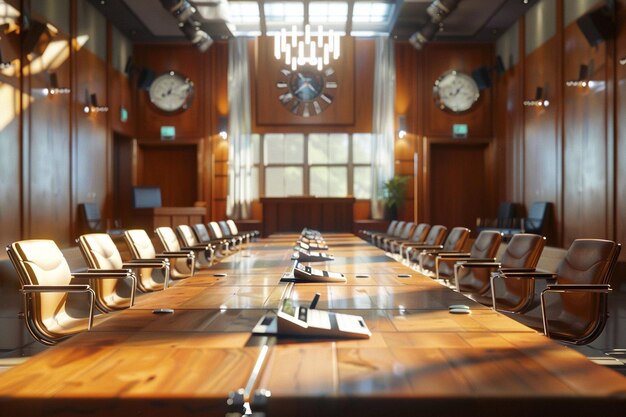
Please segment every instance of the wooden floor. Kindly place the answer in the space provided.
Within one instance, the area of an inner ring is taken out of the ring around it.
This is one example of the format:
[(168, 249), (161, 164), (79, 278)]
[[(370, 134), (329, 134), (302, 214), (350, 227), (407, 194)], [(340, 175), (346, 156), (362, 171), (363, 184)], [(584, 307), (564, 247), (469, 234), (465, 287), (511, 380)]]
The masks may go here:
[[(624, 416), (626, 412), (626, 378), (613, 371), (594, 364), (575, 351), (558, 344), (508, 318), (474, 302), (386, 257), (383, 252), (349, 234), (325, 236), (336, 261), (314, 264), (318, 268), (346, 274), (346, 284), (280, 284), (281, 274), (291, 268), (290, 254), (296, 235), (277, 236), (254, 243), (211, 268), (162, 292), (140, 296), (133, 308), (117, 313), (94, 328), (40, 354), (0, 375), (0, 416), (38, 415), (152, 416), (226, 416), (228, 394), (251, 383), (250, 393), (263, 389), (272, 392), (265, 405), (253, 402), (251, 408), (265, 411), (267, 416), (381, 416), (385, 415), (470, 416)], [(307, 304), (316, 292), (322, 294), (317, 308), (363, 315), (373, 335), (369, 340), (290, 340), (251, 335), (251, 329), (268, 310), (276, 310), (283, 297), (295, 298)], [(449, 315), (448, 306), (461, 303), (471, 306), (471, 315)], [(175, 314), (153, 315), (153, 308), (172, 307)], [(256, 363), (263, 363), (257, 378), (250, 378)], [(266, 353), (264, 362), (257, 360)]]

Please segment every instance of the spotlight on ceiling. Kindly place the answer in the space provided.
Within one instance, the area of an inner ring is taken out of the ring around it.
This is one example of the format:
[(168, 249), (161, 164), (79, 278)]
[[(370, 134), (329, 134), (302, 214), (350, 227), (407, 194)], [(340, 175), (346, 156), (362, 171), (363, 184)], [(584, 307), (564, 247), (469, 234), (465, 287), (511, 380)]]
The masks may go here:
[(202, 30), (196, 25), (189, 22), (191, 21), (187, 21), (180, 25), (179, 25), (181, 29), (185, 35), (192, 43), (195, 46), (202, 52), (205, 52), (212, 45), (213, 41), (206, 32)]
[(203, 53), (212, 45), (213, 41), (206, 31), (201, 28), (202, 22), (202, 16), (198, 13), (196, 8), (188, 0), (160, 0), (163, 7), (171, 13), (178, 21), (179, 28), (192, 43), (195, 46)]
[(422, 48), (424, 44), (433, 39), (435, 35), (439, 29), (439, 25), (433, 22), (428, 22), (420, 31), (416, 32), (410, 37), (409, 42), (418, 50)]
[(433, 23), (439, 23), (445, 19), (457, 6), (460, 0), (436, 0), (427, 7), (427, 12), (431, 17)]

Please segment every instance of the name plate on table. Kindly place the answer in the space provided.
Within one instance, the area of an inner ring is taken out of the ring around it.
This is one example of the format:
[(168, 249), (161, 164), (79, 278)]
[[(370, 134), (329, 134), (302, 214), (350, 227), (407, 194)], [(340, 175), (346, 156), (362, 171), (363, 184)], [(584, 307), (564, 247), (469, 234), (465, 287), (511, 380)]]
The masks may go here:
[(307, 250), (328, 250), (328, 246), (322, 243), (323, 244), (313, 243), (315, 242), (308, 243), (301, 241), (297, 241), (297, 246)]
[(343, 338), (369, 338), (372, 334), (361, 316), (336, 313), (304, 307), (293, 300), (285, 299), (276, 315), (268, 314), (261, 318), (253, 330), (253, 334), (270, 335), (312, 338), (318, 337)]
[(334, 260), (334, 256), (331, 255), (325, 252), (319, 252), (309, 251), (300, 247), (294, 247), (294, 252), (290, 260), (298, 260), (302, 262), (315, 262), (330, 261)]
[(331, 272), (324, 270), (317, 269), (302, 265), (300, 262), (296, 261), (294, 268), (292, 273), (286, 273), (281, 277), (281, 281), (296, 282), (319, 282), (342, 283), (347, 281), (344, 275), (340, 273)]

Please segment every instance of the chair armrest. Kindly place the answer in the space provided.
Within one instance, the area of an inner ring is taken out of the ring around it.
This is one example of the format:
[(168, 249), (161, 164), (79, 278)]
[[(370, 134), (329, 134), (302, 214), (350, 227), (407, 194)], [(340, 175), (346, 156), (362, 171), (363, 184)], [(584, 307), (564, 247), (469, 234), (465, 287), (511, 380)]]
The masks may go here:
[(422, 243), (418, 243), (416, 244), (406, 244), (405, 247), (413, 248), (418, 249), (443, 249), (443, 245), (427, 245)]
[(21, 290), (21, 291), (25, 293), (30, 292), (40, 292), (44, 293), (49, 292), (84, 292), (91, 291), (91, 287), (86, 284), (71, 284), (69, 285), (24, 285)]
[(544, 291), (573, 292), (600, 292), (607, 293), (612, 291), (612, 290), (609, 284), (552, 284), (545, 287)]
[(72, 278), (88, 278), (86, 279), (99, 278), (104, 279), (108, 278), (112, 279), (129, 277), (133, 275), (131, 271), (126, 271), (122, 272), (118, 270), (111, 271), (107, 272), (106, 270), (96, 270), (96, 272), (72, 273)]
[(438, 257), (446, 259), (447, 258), (449, 258), (470, 259), (471, 254), (470, 253), (450, 252), (440, 252), (434, 251), (431, 253), (436, 253)]
[(504, 278), (527, 279), (556, 279), (557, 275), (555, 273), (535, 271), (533, 272), (510, 272), (499, 275)]
[(197, 246), (185, 247), (181, 247), (181, 250), (184, 251), (195, 251), (210, 250), (212, 246), (208, 245), (195, 245)]
[(134, 269), (143, 267), (150, 268), (163, 268), (168, 264), (164, 260), (158, 259), (153, 260), (135, 260), (131, 262), (125, 263), (124, 262), (123, 267), (128, 268)]
[(536, 271), (536, 269), (534, 268), (501, 268), (500, 267), (499, 272), (504, 273), (519, 272), (523, 272), (530, 273)]
[(185, 251), (167, 251), (156, 255), (158, 259), (159, 258), (181, 258), (194, 257), (193, 252)]
[[(102, 275), (106, 273), (132, 274), (132, 272), (131, 268), (113, 269), (106, 269), (91, 268), (87, 269), (86, 273), (91, 274), (98, 274)], [(71, 275), (76, 276), (76, 272)]]
[(475, 260), (477, 261), (471, 260), (462, 260), (456, 263), (464, 268), (498, 268), (501, 264), (490, 259), (485, 261)]

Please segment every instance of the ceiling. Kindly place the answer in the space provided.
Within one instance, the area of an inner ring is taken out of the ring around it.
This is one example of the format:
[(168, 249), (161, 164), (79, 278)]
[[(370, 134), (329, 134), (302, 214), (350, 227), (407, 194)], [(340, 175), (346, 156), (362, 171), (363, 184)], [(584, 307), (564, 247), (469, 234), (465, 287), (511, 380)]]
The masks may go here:
[[(451, 12), (443, 22), (442, 30), (437, 33), (432, 41), (494, 41), (539, 0), (460, 0), (457, 8)], [(133, 42), (188, 42), (178, 27), (176, 19), (156, 0), (87, 0), (111, 20), (113, 24)], [(405, 40), (418, 31), (431, 19), (426, 10), (433, 0), (388, 0), (395, 4), (393, 16), (386, 31), (396, 39)], [(218, 19), (204, 21), (202, 27), (215, 39), (228, 37), (230, 28), (232, 33), (233, 25)], [(189, 0), (199, 6), (208, 0)], [(347, 0), (350, 12), (356, 0)], [(257, 0), (260, 5), (270, 0)], [(261, 11), (261, 19), (265, 18)], [(304, 0), (305, 4), (310, 0)]]

